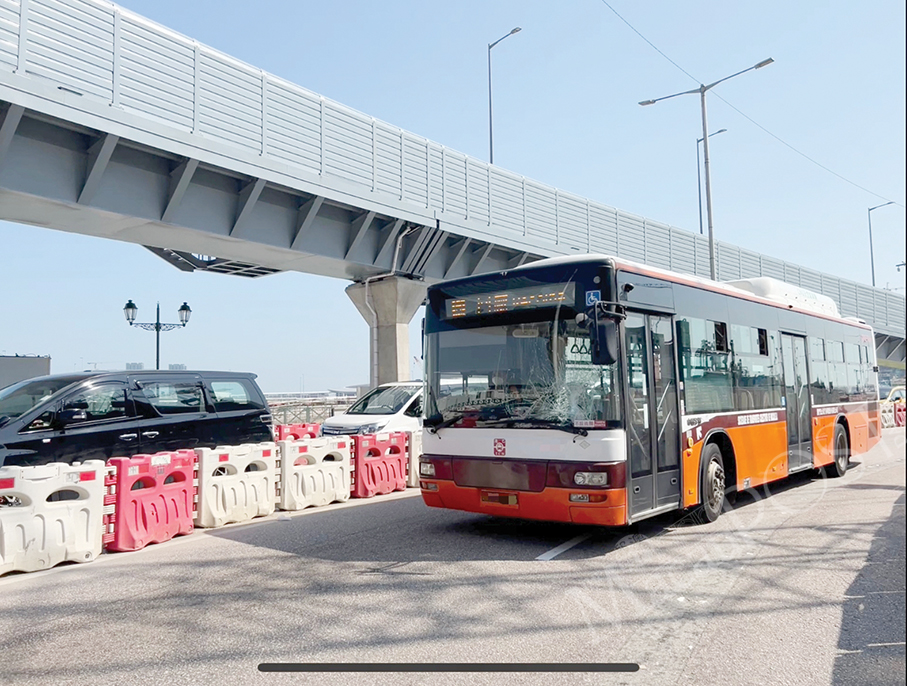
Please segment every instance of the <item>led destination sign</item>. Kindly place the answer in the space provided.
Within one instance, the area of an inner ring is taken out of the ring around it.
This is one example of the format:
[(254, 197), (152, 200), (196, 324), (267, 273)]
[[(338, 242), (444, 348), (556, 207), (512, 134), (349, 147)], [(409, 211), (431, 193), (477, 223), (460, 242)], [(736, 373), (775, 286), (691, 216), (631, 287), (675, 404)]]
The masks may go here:
[(442, 319), (453, 319), (478, 316), (489, 314), (529, 310), (555, 306), (562, 304), (573, 306), (575, 299), (575, 283), (550, 284), (511, 289), (503, 291), (470, 295), (464, 297), (447, 299), (444, 304)]

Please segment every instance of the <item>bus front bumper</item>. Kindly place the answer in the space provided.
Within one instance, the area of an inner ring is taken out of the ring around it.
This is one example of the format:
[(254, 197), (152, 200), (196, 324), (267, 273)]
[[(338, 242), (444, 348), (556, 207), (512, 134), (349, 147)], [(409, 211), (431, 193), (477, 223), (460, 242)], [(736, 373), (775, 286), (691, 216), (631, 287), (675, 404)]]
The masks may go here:
[[(602, 489), (590, 490), (547, 487), (540, 492), (534, 492), (457, 486), (453, 481), (424, 479), (420, 482), (423, 500), (430, 507), (452, 509), (504, 517), (605, 526), (623, 526), (627, 524), (625, 489)], [(578, 502), (570, 500), (570, 496), (586, 496), (594, 502)]]

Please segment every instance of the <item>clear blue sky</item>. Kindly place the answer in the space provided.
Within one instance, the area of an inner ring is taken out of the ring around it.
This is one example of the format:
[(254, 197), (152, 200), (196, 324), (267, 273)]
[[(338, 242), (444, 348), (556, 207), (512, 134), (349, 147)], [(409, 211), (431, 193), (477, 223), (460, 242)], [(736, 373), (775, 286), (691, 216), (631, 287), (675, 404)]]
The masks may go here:
[[(319, 2), (204, 0), (126, 0), (119, 4), (213, 47), (365, 113), (474, 156), (487, 160), (487, 45), (518, 25), (524, 30), (494, 48), (495, 160), (500, 166), (551, 185), (691, 231), (698, 231), (696, 143), (702, 131), (698, 95), (683, 96), (643, 108), (636, 103), (710, 83), (772, 56), (776, 63), (717, 86), (708, 97), (710, 131), (728, 130), (711, 141), (715, 229), (717, 238), (864, 283), (870, 283), (867, 208), (893, 199), (897, 204), (872, 212), (877, 284), (903, 290), (905, 272), (894, 269), (905, 257), (905, 5), (903, 0), (732, 3), (698, 0), (608, 1), (621, 16), (683, 70), (660, 55), (600, 0), (461, 0), (457, 3), (355, 0)], [(162, 363), (257, 372), (266, 391), (334, 388), (368, 381), (368, 328), (343, 291), (346, 281), (287, 273), (255, 280), (179, 272), (139, 246), (0, 222), (0, 290), (0, 354), (50, 353), (54, 372), (139, 361), (154, 366), (154, 334), (128, 329), (121, 311), (129, 297), (138, 304), (140, 321), (153, 321), (155, 301), (160, 300), (166, 321), (175, 321), (178, 305), (187, 300), (195, 312), (187, 329), (162, 334)], [(413, 355), (419, 355), (418, 316), (412, 328)], [(790, 149), (789, 145), (845, 178), (841, 179)], [(784, 142), (777, 140), (729, 106), (722, 98)]]

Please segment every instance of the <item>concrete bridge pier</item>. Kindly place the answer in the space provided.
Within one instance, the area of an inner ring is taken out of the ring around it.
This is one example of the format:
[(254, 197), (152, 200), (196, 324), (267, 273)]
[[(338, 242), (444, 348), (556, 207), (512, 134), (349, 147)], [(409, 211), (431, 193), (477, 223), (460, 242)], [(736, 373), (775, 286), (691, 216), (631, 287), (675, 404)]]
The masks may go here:
[(427, 288), (426, 283), (404, 277), (388, 275), (368, 279), (353, 284), (344, 289), (370, 327), (370, 382), (372, 386), (388, 382), (410, 380), (409, 323), (425, 299)]

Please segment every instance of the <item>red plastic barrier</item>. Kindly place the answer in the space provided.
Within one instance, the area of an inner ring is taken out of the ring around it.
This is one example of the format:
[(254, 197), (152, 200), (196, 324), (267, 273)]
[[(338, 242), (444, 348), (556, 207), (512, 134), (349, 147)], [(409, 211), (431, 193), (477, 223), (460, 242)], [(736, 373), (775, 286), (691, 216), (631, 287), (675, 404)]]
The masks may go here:
[(372, 435), (351, 436), (353, 443), (353, 452), (352, 497), (364, 498), (406, 489), (407, 460), (406, 447), (406, 434), (401, 432)]
[(894, 425), (897, 427), (905, 427), (905, 420), (907, 420), (907, 405), (900, 403), (895, 405), (894, 410)]
[(195, 488), (193, 482), (196, 457), (191, 449), (148, 455), (137, 455), (131, 458), (112, 458), (107, 462), (115, 470), (107, 482), (108, 490), (104, 504), (114, 506), (113, 514), (107, 516), (107, 528), (103, 538), (106, 549), (114, 551), (136, 551), (149, 544), (167, 541), (177, 535), (191, 533), (193, 529)]
[(289, 440), (300, 440), (306, 438), (314, 438), (319, 436), (320, 430), (320, 424), (314, 423), (301, 423), (303, 424), (280, 425), (276, 427), (276, 441)]

